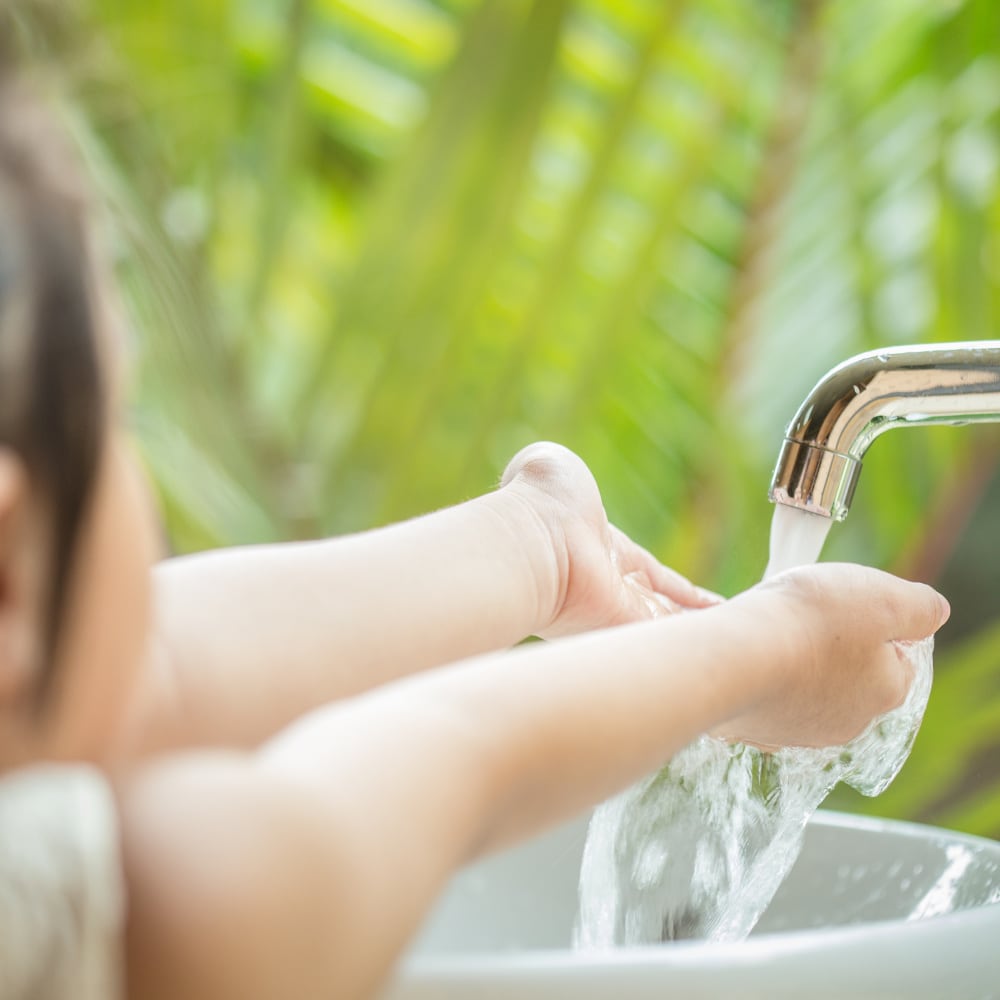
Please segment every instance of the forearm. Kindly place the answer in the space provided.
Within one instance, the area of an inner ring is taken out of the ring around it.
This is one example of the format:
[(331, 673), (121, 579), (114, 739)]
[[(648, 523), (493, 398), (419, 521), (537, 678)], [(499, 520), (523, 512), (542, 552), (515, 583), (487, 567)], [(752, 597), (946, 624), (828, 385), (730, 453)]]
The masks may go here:
[[(435, 773), (457, 798), (479, 810), (470, 789), (483, 786), (492, 805), (484, 807), (490, 847), (579, 809), (662, 764), (690, 740), (740, 714), (770, 684), (785, 657), (777, 646), (782, 641), (751, 614), (752, 600), (736, 601), (712, 610), (654, 620), (469, 660), (309, 714), (261, 749), (264, 759), (285, 762), (325, 784), (347, 759), (358, 779), (352, 797), (380, 796), (387, 781), (402, 795), (433, 786)], [(424, 810), (444, 824), (454, 822), (455, 810)]]
[(463, 862), (575, 813), (656, 768), (699, 733), (744, 709), (773, 677), (766, 633), (737, 609), (720, 608), (492, 656), (408, 681), (350, 704), (323, 709), (301, 721), (263, 750), (263, 767), (301, 784), (311, 802), (328, 802), (340, 846), (349, 845), (351, 878), (364, 887), (364, 898), (349, 902), (358, 936), (380, 950), (364, 958), (372, 968), (385, 968), (406, 941), (450, 873)]
[(145, 746), (158, 747), (200, 743), (255, 745), (304, 712), (327, 701), (352, 695), (408, 674), (518, 642), (538, 626), (539, 615), (552, 614), (538, 579), (548, 571), (543, 529), (517, 497), (501, 491), (400, 525), (321, 542), (236, 549), (168, 561), (156, 570), (159, 660), (144, 698), (142, 730)]

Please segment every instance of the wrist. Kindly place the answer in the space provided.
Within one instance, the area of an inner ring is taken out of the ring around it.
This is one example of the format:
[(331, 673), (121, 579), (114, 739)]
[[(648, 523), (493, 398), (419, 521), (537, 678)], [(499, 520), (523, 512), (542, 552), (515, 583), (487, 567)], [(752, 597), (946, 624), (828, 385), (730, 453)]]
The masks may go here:
[(728, 601), (724, 609), (728, 619), (724, 631), (728, 643), (740, 649), (740, 671), (733, 681), (738, 694), (729, 717), (713, 728), (710, 734), (731, 742), (749, 743), (764, 749), (773, 749), (773, 745), (760, 737), (760, 716), (762, 709), (787, 695), (795, 685), (795, 677), (811, 654), (808, 625), (803, 619), (803, 611), (781, 585), (764, 584), (753, 587)]
[(523, 574), (522, 583), (530, 597), (528, 614), (524, 630), (526, 635), (539, 635), (554, 619), (564, 599), (567, 558), (565, 543), (561, 542), (558, 518), (546, 514), (546, 506), (551, 504), (551, 500), (530, 484), (513, 482), (481, 498), (501, 526), (505, 543), (516, 556)]
[(802, 660), (808, 654), (809, 628), (805, 620), (805, 608), (797, 607), (799, 601), (780, 583), (767, 582), (755, 586), (738, 595), (729, 602), (743, 617), (743, 629), (748, 647), (754, 649), (755, 679), (763, 697), (767, 696), (775, 689), (788, 682)]

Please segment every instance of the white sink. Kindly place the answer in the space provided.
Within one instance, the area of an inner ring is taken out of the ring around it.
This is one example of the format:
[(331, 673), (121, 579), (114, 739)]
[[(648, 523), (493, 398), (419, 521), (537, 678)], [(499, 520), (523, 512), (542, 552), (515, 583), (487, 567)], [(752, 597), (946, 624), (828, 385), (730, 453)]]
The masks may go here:
[(655, 1000), (713, 997), (753, 998), (884, 997), (978, 1000), (1000, 997), (1000, 843), (925, 826), (819, 811), (810, 822), (802, 855), (749, 940), (731, 945), (684, 942), (595, 953), (573, 952), (570, 945), (586, 820), (580, 820), (461, 872), (453, 881), (385, 994), (386, 1000)]

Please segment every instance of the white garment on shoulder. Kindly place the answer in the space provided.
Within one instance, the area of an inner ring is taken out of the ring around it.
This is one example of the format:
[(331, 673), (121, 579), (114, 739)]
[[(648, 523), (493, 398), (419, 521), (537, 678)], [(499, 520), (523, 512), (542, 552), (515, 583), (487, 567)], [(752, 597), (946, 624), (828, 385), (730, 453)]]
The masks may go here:
[(115, 802), (106, 778), (96, 769), (86, 766), (36, 766), (0, 776), (0, 999), (5, 1000), (117, 1000), (122, 994), (122, 936), (125, 905)]

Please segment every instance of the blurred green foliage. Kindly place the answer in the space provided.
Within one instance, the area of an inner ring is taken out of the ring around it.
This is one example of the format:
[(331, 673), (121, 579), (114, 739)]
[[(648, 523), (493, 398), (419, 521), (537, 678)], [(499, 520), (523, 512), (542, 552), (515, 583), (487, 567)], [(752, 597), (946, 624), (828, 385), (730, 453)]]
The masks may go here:
[[(177, 551), (357, 529), (424, 511), (490, 488), (512, 451), (533, 438), (555, 438), (578, 450), (595, 470), (612, 517), (665, 561), (725, 593), (753, 584), (764, 566), (770, 514), (765, 492), (784, 426), (815, 379), (849, 354), (887, 344), (1000, 336), (1000, 6), (993, 0), (756, 0), (146, 0), (94, 0), (68, 17), (56, 4), (24, 4), (38, 45), (58, 48), (78, 131), (103, 195), (140, 346), (136, 423)], [(963, 638), (939, 654), (937, 687), (912, 761), (883, 799), (846, 805), (1000, 835), (1000, 628), (995, 621), (1000, 508), (991, 535), (947, 571), (964, 608)], [(834, 531), (826, 557), (854, 559), (935, 581), (945, 571), (995, 473), (1000, 441), (989, 428), (888, 435), (871, 452), (850, 520)]]

